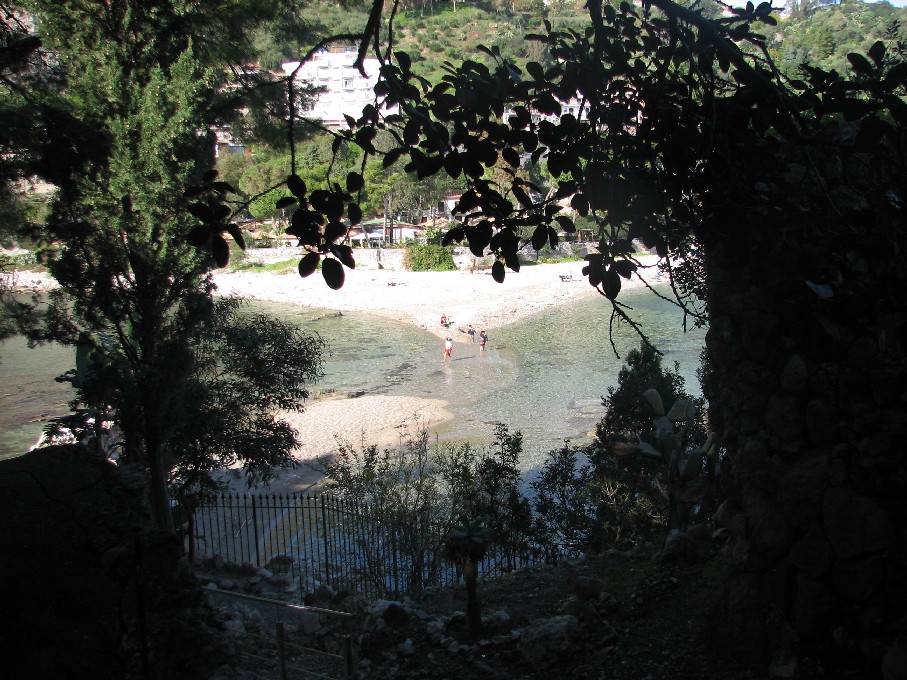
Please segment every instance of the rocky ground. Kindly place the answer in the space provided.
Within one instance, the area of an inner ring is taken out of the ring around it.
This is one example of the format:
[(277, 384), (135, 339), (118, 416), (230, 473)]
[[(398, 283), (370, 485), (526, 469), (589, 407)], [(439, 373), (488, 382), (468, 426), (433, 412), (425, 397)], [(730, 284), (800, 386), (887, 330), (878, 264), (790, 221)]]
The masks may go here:
[[(709, 639), (707, 622), (720, 591), (718, 586), (724, 567), (720, 554), (694, 565), (664, 567), (656, 563), (649, 551), (639, 550), (564, 562), (560, 565), (525, 569), (478, 585), (485, 630), (478, 640), (468, 635), (464, 587), (431, 591), (398, 602), (378, 601), (365, 607), (352, 625), (344, 626), (358, 644), (357, 678), (363, 679), (428, 679), (505, 678), (517, 680), (541, 678), (631, 680), (735, 680), (768, 676), (745, 668), (724, 657)], [(221, 678), (247, 677), (240, 673), (217, 676)], [(324, 629), (313, 637), (329, 638)]]
[(465, 608), (465, 591), (461, 588), (424, 594), (412, 600), (411, 607), (445, 623), (443, 632), (427, 626), (407, 644), (383, 651), (371, 650), (370, 677), (381, 678), (560, 678), (627, 680), (729, 680), (756, 676), (720, 657), (720, 650), (713, 648), (704, 634), (706, 620), (717, 596), (721, 561), (716, 559), (704, 565), (664, 569), (656, 565), (646, 553), (642, 552), (589, 558), (581, 562), (523, 570), (480, 585), (480, 599), (486, 622), (485, 634), (478, 641), (470, 639), (462, 613)]

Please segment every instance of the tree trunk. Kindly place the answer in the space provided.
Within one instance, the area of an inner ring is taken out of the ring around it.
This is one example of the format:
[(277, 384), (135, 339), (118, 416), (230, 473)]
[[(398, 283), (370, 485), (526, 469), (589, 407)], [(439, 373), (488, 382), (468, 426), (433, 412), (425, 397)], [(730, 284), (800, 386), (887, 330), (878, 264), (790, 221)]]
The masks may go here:
[[(795, 649), (830, 649), (876, 670), (886, 649), (894, 642), (907, 605), (907, 504), (903, 501), (907, 482), (907, 405), (904, 398), (905, 361), (886, 317), (898, 311), (879, 307), (870, 296), (824, 300), (804, 282), (804, 259), (817, 257), (817, 244), (803, 235), (800, 242), (777, 238), (778, 225), (748, 224), (749, 233), (731, 247), (727, 238), (707, 249), (710, 319), (707, 341), (712, 370), (704, 388), (711, 404), (710, 420), (729, 450), (721, 479), (728, 498), (719, 511), (720, 520), (730, 531), (731, 572), (716, 630), (722, 646), (757, 662)], [(818, 258), (832, 258), (832, 252), (818, 252)]]
[(464, 577), (467, 595), (467, 619), (470, 635), (475, 638), (481, 637), (482, 632), (482, 625), (480, 609), (480, 605), (477, 593), (477, 571), (475, 562), (467, 559), (464, 563)]
[(148, 464), (150, 476), (150, 484), (149, 493), (153, 519), (157, 529), (167, 534), (175, 534), (175, 527), (168, 485), (169, 481), (169, 467), (166, 463), (166, 457), (162, 446), (155, 443), (153, 449), (149, 446), (148, 457)]

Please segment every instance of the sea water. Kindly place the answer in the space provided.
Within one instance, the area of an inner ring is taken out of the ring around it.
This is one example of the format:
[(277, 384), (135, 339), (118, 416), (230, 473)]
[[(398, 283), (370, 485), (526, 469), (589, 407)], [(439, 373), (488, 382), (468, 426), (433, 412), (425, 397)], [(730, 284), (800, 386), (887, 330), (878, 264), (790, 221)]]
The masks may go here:
[[(601, 399), (614, 384), (628, 350), (639, 346), (639, 336), (627, 324), (617, 324), (609, 336), (611, 306), (605, 298), (595, 297), (553, 307), (503, 328), (491, 330), (487, 350), (480, 351), (478, 343), (457, 342), (449, 365), (442, 362), (443, 341), (425, 330), (365, 313), (338, 312), (273, 303), (252, 303), (249, 308), (266, 311), (297, 323), (322, 337), (328, 347), (323, 378), (310, 390), (314, 393), (332, 391), (345, 395), (371, 394), (412, 396), (447, 400), (455, 419), (430, 430), (439, 441), (485, 445), (493, 439), (494, 424), (500, 422), (524, 435), (523, 469), (529, 470), (540, 466), (549, 451), (560, 446), (566, 438), (577, 444), (585, 443), (603, 415)], [(0, 457), (22, 454), (37, 439), (48, 418), (65, 413), (72, 390), (53, 379), (73, 366), (73, 349), (51, 345), (30, 349), (20, 337), (0, 344)], [(700, 392), (695, 376), (705, 330), (683, 331), (681, 311), (646, 291), (630, 290), (621, 294), (621, 301), (633, 308), (630, 313), (664, 355), (668, 367), (677, 361), (689, 392)], [(479, 320), (464, 319), (450, 330), (458, 340), (467, 341), (466, 324)]]

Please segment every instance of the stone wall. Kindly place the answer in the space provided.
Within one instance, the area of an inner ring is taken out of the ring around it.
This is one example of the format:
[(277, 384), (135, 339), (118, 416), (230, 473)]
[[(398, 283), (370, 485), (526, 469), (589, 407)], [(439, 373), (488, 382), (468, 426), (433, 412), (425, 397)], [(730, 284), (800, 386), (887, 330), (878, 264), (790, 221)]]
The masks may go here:
[[(405, 249), (401, 248), (358, 248), (353, 251), (357, 268), (369, 270), (384, 269), (392, 271), (404, 271), (404, 257)], [(478, 258), (466, 247), (455, 247), (453, 253), (454, 262), (459, 270), (466, 270), (490, 268), (494, 260), (491, 254)], [(277, 261), (283, 259), (291, 259), (300, 255), (300, 249), (292, 246), (283, 246), (278, 248), (251, 249), (247, 251), (245, 258), (252, 261)], [(565, 257), (584, 257), (590, 249), (591, 244), (562, 242), (558, 247), (555, 254)], [(525, 254), (528, 257), (535, 257), (535, 252)]]
[(772, 659), (777, 668), (793, 668), (806, 677), (832, 664), (877, 678), (885, 667), (885, 678), (906, 678), (904, 616), (907, 611), (907, 455), (907, 412), (905, 359), (895, 344), (885, 344), (885, 321), (865, 298), (826, 302), (802, 281), (800, 255), (789, 242), (778, 246), (762, 243), (758, 259), (749, 251), (715, 248), (709, 252), (711, 323), (707, 342), (714, 370), (705, 388), (712, 404), (711, 423), (722, 435), (730, 453), (725, 476), (729, 501), (721, 508), (720, 519), (729, 529), (734, 572), (727, 585), (724, 613), (716, 629), (730, 649), (747, 652), (752, 659)]

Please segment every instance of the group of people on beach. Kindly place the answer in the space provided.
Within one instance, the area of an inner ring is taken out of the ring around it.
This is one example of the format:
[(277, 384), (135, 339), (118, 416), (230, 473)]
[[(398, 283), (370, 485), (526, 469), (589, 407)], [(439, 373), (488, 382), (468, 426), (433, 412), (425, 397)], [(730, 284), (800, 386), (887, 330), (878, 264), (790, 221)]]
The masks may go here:
[[(451, 355), (452, 355), (453, 343), (452, 337), (448, 336), (445, 340), (443, 355), (443, 362), (448, 363), (452, 360)], [(485, 330), (481, 330), (479, 334), (479, 346), (480, 354), (484, 352), (488, 340), (488, 336)], [(469, 325), (467, 332), (470, 338), (470, 343), (475, 343), (476, 332), (472, 325)], [(441, 325), (446, 328), (450, 327), (451, 323), (445, 314), (441, 314)]]

